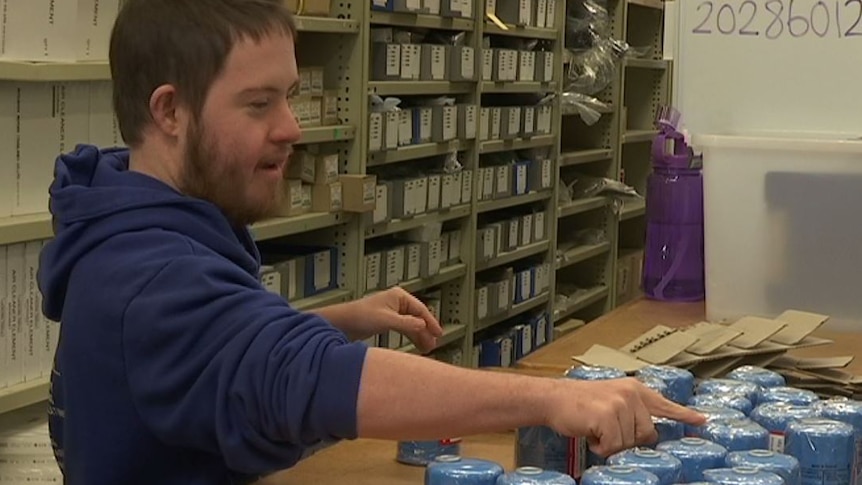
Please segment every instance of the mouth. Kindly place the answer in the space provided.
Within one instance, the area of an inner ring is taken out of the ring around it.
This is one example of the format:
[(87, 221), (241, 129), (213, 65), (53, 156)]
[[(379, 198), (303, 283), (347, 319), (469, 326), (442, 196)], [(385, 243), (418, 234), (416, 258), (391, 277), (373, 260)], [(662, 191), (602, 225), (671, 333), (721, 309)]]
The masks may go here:
[(270, 172), (282, 172), (285, 167), (287, 163), (287, 157), (279, 160), (268, 160), (263, 162), (259, 165), (259, 169), (263, 171)]

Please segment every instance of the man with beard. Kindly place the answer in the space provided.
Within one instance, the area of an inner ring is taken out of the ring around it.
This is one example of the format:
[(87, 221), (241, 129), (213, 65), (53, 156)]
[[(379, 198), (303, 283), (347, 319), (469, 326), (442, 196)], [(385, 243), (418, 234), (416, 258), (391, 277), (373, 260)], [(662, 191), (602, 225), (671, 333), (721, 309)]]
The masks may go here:
[(42, 253), (39, 277), (46, 316), (63, 322), (52, 381), (50, 429), (67, 485), (202, 484), (247, 483), (275, 471), (290, 468), (321, 443), (364, 437), (391, 439), (431, 439), (510, 429), (527, 425), (547, 425), (569, 436), (588, 436), (593, 450), (604, 455), (655, 438), (651, 414), (700, 425), (704, 417), (667, 401), (631, 379), (596, 383), (495, 374), (449, 366), (432, 360), (383, 349), (368, 349), (359, 339), (391, 329), (407, 334), (423, 351), (433, 349), (441, 327), (420, 302), (399, 288), (308, 314), (294, 310), (281, 298), (263, 289), (258, 279), (259, 255), (246, 225), (267, 217), (278, 204), (284, 170), (300, 131), (288, 102), (298, 82), (292, 19), (279, 0), (127, 0), (113, 28), (110, 55), (116, 113), (128, 151), (84, 146), (58, 159), (50, 194), (56, 237)]

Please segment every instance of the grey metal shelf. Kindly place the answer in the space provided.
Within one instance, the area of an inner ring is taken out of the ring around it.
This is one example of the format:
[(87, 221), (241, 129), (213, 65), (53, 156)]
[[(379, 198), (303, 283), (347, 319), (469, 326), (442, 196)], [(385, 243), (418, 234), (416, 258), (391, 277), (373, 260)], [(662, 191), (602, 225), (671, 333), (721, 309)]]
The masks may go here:
[(332, 126), (326, 126), (306, 128), (302, 129), (301, 139), (295, 145), (312, 144), (352, 140), (356, 134), (355, 127), (347, 125), (334, 125)]
[(513, 305), (508, 311), (480, 320), (476, 325), (474, 332), (480, 331), (511, 318), (536, 308), (548, 302), (550, 298), (550, 292), (544, 292), (543, 294), (518, 304)]
[(365, 236), (367, 238), (378, 237), (414, 229), (433, 222), (443, 222), (470, 216), (470, 204), (462, 204), (462, 205), (435, 212), (418, 215), (411, 218), (403, 219), (397, 219), (372, 226), (366, 229)]
[(447, 18), (434, 15), (418, 14), (403, 12), (394, 12), (370, 11), (370, 24), (414, 28), (440, 29), (445, 30), (470, 31), (474, 31), (474, 20), (462, 18)]
[(542, 93), (553, 92), (557, 90), (557, 82), (541, 82), (519, 81), (503, 82), (485, 81), (481, 84), (483, 93)]
[(642, 59), (634, 58), (629, 58), (624, 61), (624, 67), (651, 69), (668, 69), (670, 66), (670, 62), (665, 60)]
[(505, 25), (509, 28), (504, 29), (492, 22), (486, 21), (483, 28), (483, 34), (501, 35), (533, 39), (554, 40), (558, 37), (558, 31), (554, 29), (542, 28), (514, 25)]
[(600, 208), (604, 207), (609, 204), (609, 199), (602, 197), (591, 197), (593, 198), (579, 199), (558, 207), (558, 218), (562, 218)]
[(609, 296), (610, 291), (608, 287), (604, 286), (600, 286), (598, 287), (592, 288), (586, 292), (579, 298), (562, 310), (554, 309), (553, 316), (554, 324), (589, 306)]
[(48, 376), (31, 381), (14, 385), (4, 389), (0, 389), (0, 414), (16, 410), (48, 399), (50, 383)]
[(284, 217), (271, 219), (252, 225), (250, 229), (253, 237), (257, 240), (263, 240), (277, 238), (335, 226), (344, 223), (350, 217), (340, 213), (311, 213), (292, 217)]
[[(467, 326), (462, 324), (449, 324), (447, 325), (443, 325), (443, 336), (437, 340), (437, 348), (439, 348), (454, 342), (466, 336), (467, 330)], [(396, 349), (402, 352), (414, 354), (420, 354), (419, 350), (412, 344)]]
[(543, 191), (541, 192), (535, 192), (524, 195), (492, 200), (480, 201), (478, 204), (478, 213), (483, 213), (531, 203), (546, 200), (550, 198), (553, 192), (549, 191)]
[(549, 241), (545, 240), (527, 245), (519, 248), (515, 250), (499, 254), (487, 261), (479, 262), (476, 265), (476, 271), (482, 271), (512, 263), (516, 261), (546, 252), (550, 246)]
[(584, 245), (573, 248), (561, 253), (557, 253), (556, 269), (559, 270), (606, 253), (610, 251), (611, 246), (609, 242), (592, 245)]
[(371, 81), (369, 84), (369, 92), (382, 96), (405, 95), (434, 95), (457, 94), (467, 94), (473, 91), (476, 82), (423, 81)]
[(615, 153), (613, 149), (603, 148), (601, 149), (595, 149), (581, 150), (569, 152), (565, 152), (560, 155), (560, 167), (566, 167), (602, 161), (611, 160), (614, 158)]
[(308, 32), (342, 34), (354, 34), (360, 32), (360, 24), (359, 20), (325, 17), (299, 16), (294, 16), (294, 20), (297, 30), (301, 32)]
[(52, 225), (52, 216), (48, 213), (40, 214), (0, 218), (0, 246), (52, 238), (54, 236)]
[(108, 62), (31, 62), (2, 60), (0, 64), (0, 80), (7, 81), (40, 82), (85, 81), (100, 81), (112, 79)]
[(446, 142), (421, 144), (400, 147), (395, 149), (375, 152), (371, 152), (367, 165), (369, 167), (379, 166), (422, 158), (449, 154), (454, 151), (459, 151), (469, 149), (473, 145), (472, 140), (463, 140), (455, 139)]
[(622, 221), (634, 218), (640, 216), (644, 215), (646, 211), (646, 202), (642, 199), (627, 201), (624, 203), (620, 212), (620, 220)]
[(311, 297), (300, 299), (290, 303), (293, 308), (300, 311), (306, 311), (326, 306), (349, 301), (353, 298), (353, 292), (345, 289), (335, 289)]
[(634, 143), (651, 142), (658, 134), (658, 130), (627, 130), (622, 136), (622, 143)]
[(426, 278), (418, 278), (403, 282), (397, 285), (410, 293), (416, 293), (444, 284), (462, 277), (467, 273), (467, 264), (459, 263), (441, 268), (437, 274)]
[(485, 154), (514, 150), (522, 150), (526, 149), (553, 145), (556, 141), (556, 135), (541, 135), (528, 138), (521, 138), (502, 140), (490, 140), (481, 142), (480, 149), (480, 153)]

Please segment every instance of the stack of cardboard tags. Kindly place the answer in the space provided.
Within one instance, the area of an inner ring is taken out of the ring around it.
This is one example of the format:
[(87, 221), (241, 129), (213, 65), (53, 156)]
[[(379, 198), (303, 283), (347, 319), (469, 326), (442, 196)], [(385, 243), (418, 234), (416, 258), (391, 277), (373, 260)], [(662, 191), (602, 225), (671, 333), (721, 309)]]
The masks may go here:
[(813, 390), (823, 395), (851, 395), (862, 394), (862, 376), (854, 376), (840, 369), (848, 365), (853, 357), (839, 357), (804, 359), (787, 355), (788, 350), (833, 344), (831, 340), (814, 337), (810, 335), (827, 320), (828, 316), (790, 310), (773, 319), (748, 316), (729, 324), (703, 322), (677, 329), (658, 325), (619, 349), (594, 344), (585, 354), (572, 357), (576, 362), (589, 365), (613, 366), (630, 373), (651, 364), (673, 366), (688, 369), (698, 378), (721, 377), (734, 368), (744, 365), (752, 365), (772, 368), (786, 376), (790, 385)]

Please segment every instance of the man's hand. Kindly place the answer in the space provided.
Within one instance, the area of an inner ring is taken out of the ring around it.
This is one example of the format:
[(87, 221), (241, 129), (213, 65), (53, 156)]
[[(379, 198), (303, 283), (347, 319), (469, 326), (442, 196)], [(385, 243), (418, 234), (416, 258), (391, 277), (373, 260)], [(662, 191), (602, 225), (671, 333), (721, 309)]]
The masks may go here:
[(363, 340), (377, 334), (393, 330), (407, 336), (423, 354), (436, 348), (436, 339), (442, 336), (442, 326), (422, 302), (402, 288), (396, 287), (376, 293), (356, 301), (323, 308), (314, 312), (324, 317), (354, 340)]
[(628, 378), (598, 381), (577, 381), (563, 382), (548, 402), (547, 419), (549, 426), (565, 436), (585, 436), (591, 450), (602, 457), (639, 445), (647, 445), (656, 441), (657, 435), (651, 417), (665, 417), (693, 425), (702, 425), (705, 421), (704, 416), (692, 410), (668, 400), (635, 379)]

